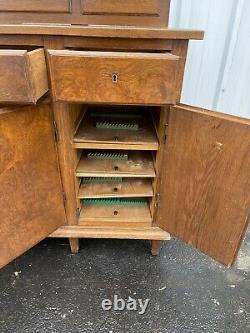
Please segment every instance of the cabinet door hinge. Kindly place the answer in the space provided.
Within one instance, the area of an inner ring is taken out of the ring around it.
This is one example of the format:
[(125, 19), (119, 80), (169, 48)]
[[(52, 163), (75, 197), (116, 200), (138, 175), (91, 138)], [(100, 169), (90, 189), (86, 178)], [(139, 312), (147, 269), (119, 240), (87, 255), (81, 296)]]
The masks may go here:
[(63, 198), (63, 202), (65, 208), (66, 206), (67, 200), (66, 193), (64, 192), (62, 192)]
[(78, 220), (80, 217), (80, 208), (77, 208), (76, 211), (76, 219)]
[(57, 123), (54, 121), (53, 123), (54, 127), (54, 131), (55, 141), (58, 142), (59, 140), (59, 135)]
[(156, 196), (155, 204), (156, 208), (159, 208), (160, 206), (160, 193), (157, 193)]
[(165, 144), (167, 142), (168, 132), (168, 124), (165, 124), (164, 127), (164, 134), (163, 143)]

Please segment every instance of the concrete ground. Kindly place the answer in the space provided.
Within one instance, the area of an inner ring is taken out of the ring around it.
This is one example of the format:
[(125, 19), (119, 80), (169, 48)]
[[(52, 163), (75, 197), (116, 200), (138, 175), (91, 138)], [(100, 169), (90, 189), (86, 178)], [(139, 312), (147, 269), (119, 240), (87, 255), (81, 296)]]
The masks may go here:
[[(236, 264), (233, 268), (228, 269), (196, 251), (176, 239), (164, 243), (160, 257), (151, 257), (147, 241), (101, 240), (81, 240), (81, 252), (77, 255), (70, 255), (67, 239), (55, 240), (49, 239), (41, 243), (0, 271), (0, 333), (7, 333), (65, 333), (92, 333), (106, 332), (133, 333), (137, 332), (154, 333), (196, 333), (200, 332), (219, 333), (250, 333), (250, 264), (249, 247), (250, 243), (250, 232), (248, 232)], [(135, 299), (150, 299), (148, 308), (144, 316), (134, 311), (104, 311), (101, 306), (102, 299), (113, 298), (115, 294), (127, 300), (129, 296)]]

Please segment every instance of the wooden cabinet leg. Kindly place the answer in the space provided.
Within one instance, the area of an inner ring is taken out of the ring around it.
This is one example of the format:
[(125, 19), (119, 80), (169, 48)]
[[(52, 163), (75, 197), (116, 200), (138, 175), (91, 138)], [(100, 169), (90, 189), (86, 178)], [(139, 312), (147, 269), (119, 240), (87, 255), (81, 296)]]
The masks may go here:
[(153, 256), (155, 256), (159, 255), (161, 245), (161, 241), (156, 240), (152, 240), (151, 243), (151, 252)]
[(69, 240), (71, 251), (73, 254), (77, 254), (79, 251), (79, 239), (77, 238), (69, 238)]

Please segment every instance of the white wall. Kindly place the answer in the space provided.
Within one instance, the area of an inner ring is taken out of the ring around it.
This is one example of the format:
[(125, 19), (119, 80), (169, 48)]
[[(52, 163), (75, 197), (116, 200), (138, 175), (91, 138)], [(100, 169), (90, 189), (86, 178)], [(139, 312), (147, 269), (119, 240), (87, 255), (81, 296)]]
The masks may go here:
[(248, 118), (250, 118), (250, 0), (172, 0), (169, 27), (197, 29), (205, 30), (205, 41), (191, 41), (189, 49), (182, 98), (181, 102)]

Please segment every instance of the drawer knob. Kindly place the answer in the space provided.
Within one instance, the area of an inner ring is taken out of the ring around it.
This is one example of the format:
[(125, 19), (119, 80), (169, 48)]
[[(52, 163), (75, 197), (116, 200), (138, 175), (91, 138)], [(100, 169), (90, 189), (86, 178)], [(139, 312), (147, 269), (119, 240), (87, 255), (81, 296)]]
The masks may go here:
[(112, 77), (112, 82), (114, 83), (118, 83), (118, 74), (114, 74), (113, 72)]

